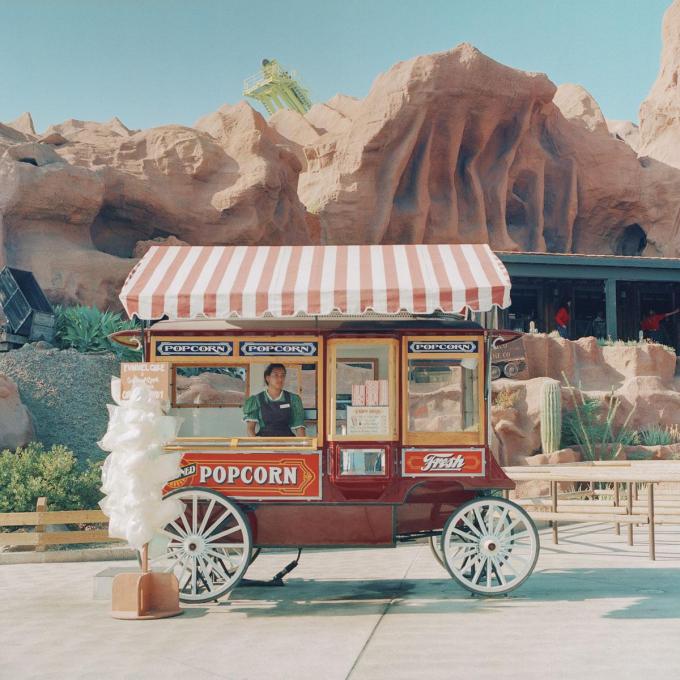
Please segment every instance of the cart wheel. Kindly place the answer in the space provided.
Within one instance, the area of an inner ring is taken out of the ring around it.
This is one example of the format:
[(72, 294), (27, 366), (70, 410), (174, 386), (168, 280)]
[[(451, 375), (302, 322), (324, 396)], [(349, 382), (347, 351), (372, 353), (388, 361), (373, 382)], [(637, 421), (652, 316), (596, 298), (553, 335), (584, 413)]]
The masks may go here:
[(539, 538), (535, 525), (523, 508), (508, 500), (492, 497), (485, 497), (470, 501), (462, 505), (452, 514), (444, 528), (442, 542), (445, 565), (452, 577), (466, 589), (477, 594), (494, 595), (504, 594), (518, 587), (527, 579), (534, 569), (539, 554)]
[(520, 372), (519, 367), (517, 363), (512, 362), (505, 365), (503, 369), (504, 375), (508, 378), (514, 378)]
[(429, 541), (431, 550), (434, 556), (437, 561), (441, 566), (446, 568), (443, 553), (441, 546), (441, 542), (442, 538), (441, 534), (434, 536), (430, 536)]
[(502, 372), (500, 367), (498, 365), (494, 364), (493, 363), (490, 370), (490, 374), (491, 380), (495, 380), (501, 377)]
[(179, 581), (180, 601), (188, 603), (197, 603), (215, 600), (227, 593), (238, 584), (250, 563), (259, 553), (259, 549), (253, 549), (251, 532), (247, 519), (237, 505), (214, 491), (202, 489), (179, 489), (170, 493), (166, 497), (178, 496), (185, 506), (184, 514), (159, 531), (149, 545), (149, 566), (154, 571), (174, 572)]

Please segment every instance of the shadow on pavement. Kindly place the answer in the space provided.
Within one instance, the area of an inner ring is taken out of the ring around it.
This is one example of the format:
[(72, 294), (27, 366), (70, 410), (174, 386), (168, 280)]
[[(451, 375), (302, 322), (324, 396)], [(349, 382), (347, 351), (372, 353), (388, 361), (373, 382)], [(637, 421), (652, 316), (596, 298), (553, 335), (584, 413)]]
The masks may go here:
[(602, 618), (623, 619), (680, 619), (680, 582), (678, 569), (607, 569), (589, 568), (585, 569), (546, 570), (535, 572), (523, 586), (506, 597), (487, 598), (473, 597), (450, 579), (366, 580), (359, 581), (307, 580), (290, 578), (284, 587), (260, 588), (241, 587), (236, 589), (230, 599), (208, 607), (213, 611), (238, 612), (251, 617), (326, 615), (340, 616), (365, 615), (391, 607), (399, 613), (420, 614), (440, 614), (473, 611), (500, 611), (523, 604), (542, 602), (587, 602), (602, 599), (611, 600), (611, 609)]

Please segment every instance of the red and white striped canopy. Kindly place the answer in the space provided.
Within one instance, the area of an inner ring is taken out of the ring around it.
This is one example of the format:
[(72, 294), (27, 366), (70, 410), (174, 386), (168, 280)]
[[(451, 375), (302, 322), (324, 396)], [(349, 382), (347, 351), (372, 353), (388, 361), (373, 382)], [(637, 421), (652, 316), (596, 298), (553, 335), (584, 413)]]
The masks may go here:
[(487, 245), (420, 245), (275, 246), (153, 246), (131, 272), (122, 289), (120, 298), (129, 316), (144, 319), (239, 318), (286, 317), (297, 315), (325, 315), (336, 312), (353, 315), (369, 312), (393, 314), (403, 311), (416, 314), (426, 314), (439, 310), (450, 313), (459, 313), (467, 308), (473, 311), (489, 311), (493, 306), (506, 307), (510, 304), (510, 281), (506, 269)]

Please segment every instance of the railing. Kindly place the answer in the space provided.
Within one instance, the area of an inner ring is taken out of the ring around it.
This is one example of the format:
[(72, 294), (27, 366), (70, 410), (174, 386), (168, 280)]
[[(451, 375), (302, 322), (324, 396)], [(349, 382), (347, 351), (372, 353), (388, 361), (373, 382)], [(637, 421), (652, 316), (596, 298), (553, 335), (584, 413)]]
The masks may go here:
[(35, 551), (41, 551), (48, 545), (84, 544), (95, 543), (113, 543), (124, 542), (109, 537), (108, 529), (95, 528), (86, 530), (64, 531), (46, 531), (47, 526), (70, 524), (83, 525), (95, 525), (108, 524), (108, 517), (99, 510), (48, 511), (46, 497), (40, 497), (37, 502), (35, 512), (13, 512), (0, 514), (0, 527), (34, 527), (34, 531), (22, 531), (0, 532), (0, 546), (35, 546)]
[[(680, 484), (680, 461), (609, 461), (602, 462), (529, 467), (525, 466), (507, 467), (503, 469), (513, 481), (533, 481), (548, 482), (551, 495), (537, 498), (518, 498), (514, 500), (526, 509), (534, 520), (548, 521), (552, 524), (553, 543), (558, 543), (558, 522), (595, 522), (614, 523), (618, 535), (622, 524), (628, 525), (628, 545), (633, 545), (633, 526), (646, 524), (648, 528), (650, 559), (654, 560), (656, 556), (655, 526), (661, 524), (680, 524), (680, 489), (674, 488), (655, 491), (655, 484)], [(571, 483), (572, 490), (560, 493), (559, 484)]]
[(193, 447), (202, 449), (221, 448), (228, 448), (232, 449), (245, 448), (260, 450), (300, 449), (314, 451), (318, 448), (318, 437), (259, 437), (178, 437), (163, 448), (168, 451), (186, 450)]

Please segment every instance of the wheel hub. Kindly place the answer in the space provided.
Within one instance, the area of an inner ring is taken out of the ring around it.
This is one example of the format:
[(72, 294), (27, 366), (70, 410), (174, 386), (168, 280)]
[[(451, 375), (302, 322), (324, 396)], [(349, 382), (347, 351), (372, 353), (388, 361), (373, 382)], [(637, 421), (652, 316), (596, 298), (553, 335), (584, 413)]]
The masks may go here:
[(499, 552), (500, 548), (500, 541), (495, 537), (486, 537), (481, 543), (481, 552), (486, 556), (494, 556)]
[(205, 540), (200, 536), (194, 535), (190, 535), (185, 538), (183, 542), (183, 547), (186, 552), (190, 555), (194, 555), (201, 554), (205, 551), (206, 544)]

